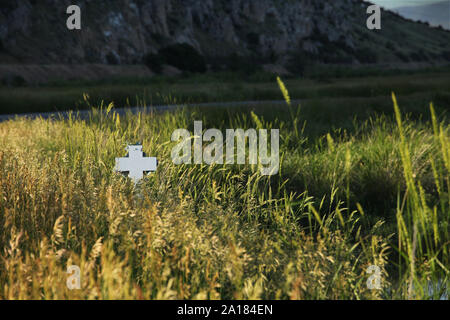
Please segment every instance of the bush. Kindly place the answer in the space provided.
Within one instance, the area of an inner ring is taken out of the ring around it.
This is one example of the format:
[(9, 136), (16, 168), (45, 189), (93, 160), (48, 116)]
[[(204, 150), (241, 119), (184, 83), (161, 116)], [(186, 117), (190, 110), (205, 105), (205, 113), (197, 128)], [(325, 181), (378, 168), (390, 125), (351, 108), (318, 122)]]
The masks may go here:
[(234, 53), (227, 57), (226, 62), (226, 66), (228, 71), (241, 72), (247, 75), (253, 74), (261, 70), (262, 61), (258, 57), (254, 56), (241, 56), (235, 53)]
[(356, 58), (362, 63), (376, 63), (377, 61), (377, 57), (375, 53), (370, 49), (366, 47), (362, 47), (364, 48), (357, 49), (355, 52)]
[(106, 60), (109, 65), (116, 65), (120, 64), (120, 58), (117, 56), (118, 55), (112, 52), (110, 52), (105, 56)]
[(387, 42), (386, 43), (386, 48), (392, 51), (396, 50), (395, 49), (395, 46), (393, 42), (389, 41)]
[(450, 61), (450, 51), (446, 51), (442, 52), (441, 57), (442, 55), (442, 58), (448, 61)]
[(2, 78), (0, 82), (3, 85), (13, 87), (22, 87), (27, 85), (27, 82), (24, 77), (23, 77), (19, 75), (7, 75), (7, 76)]
[(163, 69), (163, 65), (166, 64), (173, 66), (185, 72), (198, 73), (203, 73), (207, 71), (207, 68), (205, 58), (194, 48), (188, 44), (185, 43), (181, 44), (177, 44), (162, 48), (157, 54), (151, 53), (144, 55), (143, 60), (144, 64), (156, 73), (161, 73)]
[(247, 41), (249, 45), (250, 48), (254, 50), (255, 49), (260, 45), (260, 37), (258, 33), (257, 33), (252, 32), (247, 34)]
[(400, 51), (396, 51), (395, 54), (402, 62), (408, 62), (410, 61), (408, 57), (403, 53)]
[(420, 50), (416, 52), (412, 52), (410, 55), (411, 60), (416, 61), (427, 61), (428, 59), (427, 54), (422, 50)]
[(164, 63), (165, 63), (164, 59), (161, 55), (149, 53), (144, 56), (144, 64), (150, 69), (154, 72), (159, 74), (162, 73)]
[(183, 71), (186, 71), (194, 73), (204, 73), (207, 69), (205, 59), (197, 50), (188, 44), (184, 43), (182, 44), (177, 44), (170, 46), (164, 48), (160, 50), (158, 54), (163, 61), (167, 64), (174, 66)]
[(299, 50), (300, 51), (297, 51), (291, 52), (288, 63), (288, 69), (292, 72), (293, 72), (299, 75), (305, 75), (306, 68), (307, 66), (312, 64), (313, 60), (311, 54), (307, 52)]

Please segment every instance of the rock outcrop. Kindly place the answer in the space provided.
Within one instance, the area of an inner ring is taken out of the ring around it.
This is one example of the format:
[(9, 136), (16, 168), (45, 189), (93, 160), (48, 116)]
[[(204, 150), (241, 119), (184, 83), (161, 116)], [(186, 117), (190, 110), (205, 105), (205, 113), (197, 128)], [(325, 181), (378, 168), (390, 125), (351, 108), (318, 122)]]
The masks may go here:
[(131, 64), (141, 63), (144, 54), (157, 52), (163, 47), (178, 43), (188, 43), (203, 55), (212, 59), (233, 54), (257, 56), (281, 64), (286, 64), (294, 57), (306, 57), (330, 63), (359, 63), (423, 59), (450, 60), (450, 33), (442, 30), (432, 29), (425, 25), (407, 21), (392, 13), (383, 11), (381, 31), (371, 31), (366, 28), (366, 9), (369, 4), (358, 0), (139, 0), (76, 0), (82, 11), (82, 30), (69, 31), (66, 26), (66, 8), (73, 3), (68, 0), (2, 0), (0, 4), (0, 63), (13, 60), (20, 63), (74, 64), (80, 63)]

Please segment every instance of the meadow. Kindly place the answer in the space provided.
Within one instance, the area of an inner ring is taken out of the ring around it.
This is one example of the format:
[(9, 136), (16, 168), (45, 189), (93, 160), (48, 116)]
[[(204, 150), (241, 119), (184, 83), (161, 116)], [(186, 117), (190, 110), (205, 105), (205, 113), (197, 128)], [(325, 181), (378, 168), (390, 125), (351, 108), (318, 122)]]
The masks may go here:
[[(0, 123), (0, 299), (448, 299), (449, 278), (450, 158), (450, 133), (446, 111), (449, 107), (447, 77), (424, 75), (406, 81), (405, 76), (389, 81), (376, 78), (357, 84), (359, 80), (344, 81), (308, 88), (305, 80), (290, 80), (279, 89), (275, 80), (272, 88), (287, 101), (285, 105), (242, 106), (223, 108), (181, 107), (175, 111), (117, 115), (112, 104), (92, 109), (89, 119), (78, 119), (75, 112), (70, 118), (34, 119), (18, 118)], [(277, 176), (261, 176), (257, 167), (249, 165), (174, 165), (171, 161), (171, 134), (175, 129), (186, 128), (191, 131), (194, 120), (202, 120), (205, 128), (280, 128), (281, 168)], [(124, 156), (126, 144), (142, 141), (146, 154), (158, 157), (159, 168), (137, 185), (113, 172), (114, 157)], [(69, 290), (66, 285), (68, 265), (78, 265), (81, 270), (81, 290)], [(369, 266), (380, 268), (381, 288), (373, 291), (367, 286)], [(306, 97), (303, 105), (291, 102), (287, 90), (293, 99)], [(389, 90), (396, 90), (398, 99)]]
[[(255, 71), (250, 73), (236, 72), (221, 72), (201, 74), (192, 74), (186, 73), (176, 77), (163, 76), (110, 78), (103, 80), (73, 80), (69, 81), (55, 80), (46, 83), (28, 84), (19, 82), (8, 84), (0, 82), (0, 114), (22, 113), (89, 109), (93, 106), (99, 107), (102, 101), (114, 101), (117, 106), (126, 107), (163, 105), (168, 103), (185, 104), (244, 101), (268, 101), (281, 99), (275, 75), (266, 72)], [(373, 67), (321, 67), (317, 66), (305, 72), (304, 76), (292, 76), (283, 78), (293, 97), (305, 101), (342, 98), (346, 99), (388, 97), (393, 88), (399, 96), (410, 96), (414, 102), (418, 100), (428, 102), (435, 101), (437, 106), (450, 104), (450, 95), (448, 91), (450, 74), (450, 66), (430, 67), (426, 69), (408, 70), (385, 70)], [(390, 99), (386, 99), (383, 108), (391, 111)], [(364, 107), (379, 107), (378, 103), (366, 103)], [(87, 93), (90, 98), (90, 105), (86, 104), (83, 97)], [(411, 103), (405, 107), (412, 108), (416, 103)]]

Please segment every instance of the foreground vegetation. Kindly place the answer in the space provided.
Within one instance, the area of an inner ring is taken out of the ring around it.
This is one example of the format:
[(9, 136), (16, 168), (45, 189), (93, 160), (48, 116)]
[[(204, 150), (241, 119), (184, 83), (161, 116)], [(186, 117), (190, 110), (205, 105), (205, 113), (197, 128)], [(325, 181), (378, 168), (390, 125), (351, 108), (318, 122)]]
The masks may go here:
[[(401, 114), (394, 97), (394, 107), (390, 115), (372, 115), (365, 121), (355, 121), (351, 124), (330, 122), (330, 114), (303, 110), (288, 101), (287, 105), (260, 109), (244, 108), (207, 110), (186, 108), (173, 112), (118, 116), (110, 106), (107, 110), (93, 109), (89, 120), (79, 120), (74, 117), (64, 120), (18, 119), (0, 123), (0, 299), (361, 299), (448, 298), (449, 270), (449, 172), (450, 161), (449, 128), (444, 114), (436, 116), (433, 107), (429, 108), (430, 121), (409, 119)], [(194, 120), (203, 120), (205, 128), (280, 128), (281, 168), (279, 175), (271, 177), (260, 176), (258, 168), (248, 165), (236, 166), (176, 166), (170, 161), (172, 131), (178, 128), (192, 129)], [(158, 157), (159, 169), (136, 186), (124, 177), (113, 173), (114, 157), (123, 155), (125, 145), (142, 141), (146, 153)], [(66, 286), (68, 265), (78, 265), (81, 269), (81, 290), (69, 290)], [(367, 268), (374, 265), (381, 269), (381, 290), (369, 290)]]

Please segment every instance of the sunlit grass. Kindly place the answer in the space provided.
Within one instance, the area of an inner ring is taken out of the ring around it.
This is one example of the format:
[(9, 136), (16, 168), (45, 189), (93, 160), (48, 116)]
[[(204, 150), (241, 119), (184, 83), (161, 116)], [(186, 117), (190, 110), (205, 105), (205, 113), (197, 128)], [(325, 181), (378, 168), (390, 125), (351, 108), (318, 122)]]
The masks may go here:
[[(66, 120), (16, 119), (0, 124), (0, 298), (7, 299), (356, 299), (409, 298), (422, 299), (448, 297), (449, 265), (449, 130), (445, 120), (438, 120), (432, 107), (432, 123), (414, 122), (403, 118), (394, 98), (395, 123), (382, 115), (356, 125), (352, 133), (337, 129), (323, 135), (307, 137), (304, 129), (314, 124), (305, 124), (301, 110), (291, 104), (271, 113), (222, 111), (202, 112), (198, 109), (181, 109), (175, 112), (118, 116), (112, 106), (93, 110), (88, 120), (80, 120), (73, 116)], [(222, 166), (190, 165), (175, 166), (171, 161), (171, 133), (178, 128), (192, 128), (194, 120), (204, 120), (205, 127), (230, 128), (280, 128), (281, 168), (279, 175), (271, 177), (261, 176), (258, 170), (249, 165)], [(158, 170), (137, 186), (113, 171), (115, 157), (124, 155), (126, 144), (141, 141), (146, 153), (159, 159)], [(370, 290), (367, 286), (367, 267), (376, 264), (382, 271), (382, 290)], [(81, 290), (69, 290), (66, 285), (68, 264), (81, 267)], [(285, 98), (290, 95), (283, 84)]]

